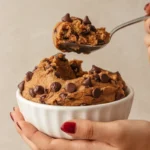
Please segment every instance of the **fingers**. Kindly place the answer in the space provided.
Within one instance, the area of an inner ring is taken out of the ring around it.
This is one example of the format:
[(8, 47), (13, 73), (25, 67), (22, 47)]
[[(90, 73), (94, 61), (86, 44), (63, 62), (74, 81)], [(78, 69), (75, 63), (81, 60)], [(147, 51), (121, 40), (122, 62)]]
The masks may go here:
[[(31, 149), (36, 150), (44, 149), (47, 150), (64, 150), (68, 149), (75, 150), (98, 150), (96, 149), (116, 150), (116, 149), (104, 143), (94, 141), (82, 140), (74, 140), (74, 141), (59, 139), (54, 139), (37, 130), (34, 126), (29, 123), (25, 122), (18, 108), (12, 113), (12, 114), (16, 123), (16, 128), (18, 132), (24, 140), (31, 148)], [(78, 132), (80, 132), (80, 130), (78, 127), (79, 131)], [(81, 123), (85, 123), (87, 122), (83, 122)], [(81, 122), (76, 122), (79, 123)], [(85, 127), (85, 124), (84, 125)]]
[(19, 121), (24, 120), (24, 118), (20, 111), (18, 107), (14, 107), (14, 111), (12, 112), (11, 113), (12, 119), (13, 117), (14, 122), (18, 122)]
[(20, 112), (19, 108), (18, 107), (14, 107), (13, 110), (14, 111), (10, 113), (10, 115), (12, 119), (15, 123), (15, 126), (17, 131), (25, 142), (28, 143), (26, 144), (30, 146), (29, 147), (33, 150), (40, 150), (36, 147), (37, 146), (30, 141), (30, 140), (25, 137), (21, 131), (22, 130), (18, 127), (17, 122), (20, 121), (24, 121), (24, 117), (23, 116)]
[(113, 122), (108, 123), (104, 123), (94, 122), (86, 120), (73, 120), (68, 122), (67, 122), (62, 125), (61, 129), (65, 132), (69, 134), (75, 138), (80, 139), (96, 140), (96, 139), (103, 142), (108, 141), (109, 141), (117, 134), (119, 130), (118, 130)]
[[(39, 131), (33, 126), (31, 124), (24, 121), (22, 121), (18, 122), (18, 123), (20, 130), (20, 132), (26, 137), (28, 137), (26, 138), (37, 146), (35, 147), (37, 147), (42, 150), (61, 150), (59, 149), (64, 150), (70, 149), (73, 150), (87, 150), (87, 149), (89, 146), (90, 142), (84, 141), (72, 141), (60, 139), (54, 139), (50, 137)], [(92, 149), (90, 150), (95, 150), (93, 149)]]
[(40, 132), (32, 125), (31, 124), (24, 121), (19, 121), (18, 124), (19, 127), (24, 136), (26, 137), (32, 142), (40, 149), (41, 149), (48, 146), (50, 142), (51, 143), (53, 139), (54, 138), (49, 137), (41, 132)]

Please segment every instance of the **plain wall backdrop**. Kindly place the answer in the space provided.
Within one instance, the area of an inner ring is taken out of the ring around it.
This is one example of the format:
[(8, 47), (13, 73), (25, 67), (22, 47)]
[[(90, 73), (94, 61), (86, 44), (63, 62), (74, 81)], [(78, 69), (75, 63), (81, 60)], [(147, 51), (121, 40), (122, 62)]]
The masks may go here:
[[(74, 16), (84, 17), (86, 14), (90, 17), (92, 22), (98, 27), (105, 26), (109, 32), (114, 27), (119, 24), (134, 18), (144, 15), (144, 11), (143, 9), (148, 0), (0, 0), (0, 134), (0, 150), (27, 150), (29, 149), (24, 143), (18, 134), (16, 133), (13, 122), (10, 120), (9, 113), (16, 104), (15, 94), (17, 85), (23, 78), (26, 72), (32, 69), (44, 57), (48, 57), (58, 52), (52, 42), (52, 31), (56, 22), (58, 22), (65, 13), (69, 12)], [(127, 82), (129, 84), (135, 89), (135, 99), (132, 110), (130, 115), (130, 119), (143, 119), (150, 120), (150, 65), (148, 60), (147, 51), (143, 40), (145, 33), (143, 23), (138, 24), (130, 27), (116, 33), (109, 45), (103, 49), (89, 55), (80, 55), (73, 53), (66, 54), (68, 58), (76, 58), (84, 60), (83, 65), (84, 69), (90, 69), (93, 64), (100, 66), (100, 67), (114, 71), (119, 71)]]

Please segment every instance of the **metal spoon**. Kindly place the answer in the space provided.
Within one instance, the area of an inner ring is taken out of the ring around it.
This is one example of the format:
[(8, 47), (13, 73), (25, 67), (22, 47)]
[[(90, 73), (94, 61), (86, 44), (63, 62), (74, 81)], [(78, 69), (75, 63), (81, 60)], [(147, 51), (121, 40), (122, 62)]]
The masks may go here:
[(150, 16), (147, 15), (139, 18), (137, 18), (132, 20), (124, 23), (120, 25), (119, 25), (113, 29), (110, 33), (110, 39), (108, 43), (104, 43), (94, 46), (90, 45), (86, 45), (74, 43), (67, 42), (69, 43), (64, 43), (62, 46), (68, 51), (73, 51), (79, 53), (90, 53), (96, 50), (98, 50), (104, 47), (110, 42), (112, 37), (114, 34), (115, 33), (119, 30), (128, 26), (141, 22), (149, 18), (150, 18)]

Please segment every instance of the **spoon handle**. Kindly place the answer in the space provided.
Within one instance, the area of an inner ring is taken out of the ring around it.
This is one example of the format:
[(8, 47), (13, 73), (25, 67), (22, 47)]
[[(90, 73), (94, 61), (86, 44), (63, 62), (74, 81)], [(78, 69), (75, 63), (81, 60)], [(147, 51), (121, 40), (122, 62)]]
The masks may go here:
[(150, 18), (150, 16), (146, 15), (147, 16), (143, 16), (139, 18), (134, 19), (130, 21), (124, 23), (120, 25), (115, 28), (110, 32), (110, 36), (112, 37), (115, 32), (121, 29), (134, 24), (138, 23), (147, 19)]

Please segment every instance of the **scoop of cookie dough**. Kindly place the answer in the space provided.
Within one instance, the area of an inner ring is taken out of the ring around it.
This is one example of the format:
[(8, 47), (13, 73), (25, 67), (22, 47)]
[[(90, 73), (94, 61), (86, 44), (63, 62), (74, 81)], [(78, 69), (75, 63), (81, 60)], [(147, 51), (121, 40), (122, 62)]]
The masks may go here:
[[(108, 43), (110, 38), (110, 34), (104, 29), (106, 28), (95, 28), (92, 24), (87, 15), (83, 20), (79, 18), (75, 17), (70, 17), (70, 14), (66, 14), (62, 19), (62, 21), (58, 23), (57, 24), (54, 29), (53, 34), (53, 38), (54, 44), (59, 50), (67, 52), (73, 51), (78, 53), (80, 52), (80, 48), (77, 46), (70, 49), (64, 46), (64, 43), (74, 43), (79, 44), (90, 45), (95, 46), (96, 45)], [(83, 51), (86, 52), (86, 51), (87, 50)]]
[(79, 106), (92, 105), (104, 103), (107, 103), (118, 100), (126, 96), (126, 85), (121, 76), (119, 72), (113, 73), (105, 70), (93, 65), (91, 70), (89, 72), (83, 71), (81, 67), (82, 61), (78, 60), (73, 60), (69, 61), (66, 59), (64, 54), (60, 53), (48, 58), (43, 59), (37, 67), (32, 71), (27, 72), (24, 79), (18, 86), (23, 97), (28, 100), (39, 103), (51, 105), (70, 106)]

